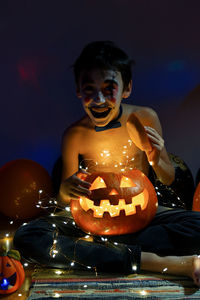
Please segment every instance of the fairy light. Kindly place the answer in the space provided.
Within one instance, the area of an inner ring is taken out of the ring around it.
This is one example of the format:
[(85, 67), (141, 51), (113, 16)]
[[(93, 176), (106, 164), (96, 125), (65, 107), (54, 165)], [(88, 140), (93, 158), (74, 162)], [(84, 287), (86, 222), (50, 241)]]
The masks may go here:
[(10, 221), (11, 226), (14, 222), (13, 219), (12, 221)]
[(134, 271), (137, 271), (137, 265), (134, 264), (132, 267), (133, 272)]
[(60, 275), (62, 274), (62, 271), (61, 270), (57, 270), (56, 269), (55, 274)]
[(40, 189), (38, 192), (40, 194), (44, 193), (42, 192), (44, 191)]
[(29, 264), (25, 262), (23, 265), (24, 267), (28, 267)]
[(147, 295), (147, 291), (143, 290), (141, 292), (140, 290), (140, 294), (143, 296), (146, 296)]
[(17, 295), (20, 297), (23, 295), (20, 293)]
[(62, 296), (61, 295), (57, 293), (56, 292), (53, 296), (54, 298), (58, 298)]
[(87, 239), (90, 238), (90, 235), (87, 235), (83, 238)]
[(168, 269), (169, 268), (164, 268), (162, 272), (166, 272)]

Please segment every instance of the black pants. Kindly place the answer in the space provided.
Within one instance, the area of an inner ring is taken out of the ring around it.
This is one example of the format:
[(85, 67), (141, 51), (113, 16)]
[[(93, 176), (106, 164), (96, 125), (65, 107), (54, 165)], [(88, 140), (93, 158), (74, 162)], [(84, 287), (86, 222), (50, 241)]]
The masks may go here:
[[(155, 217), (149, 226), (137, 233), (117, 236), (105, 237), (108, 241), (102, 240), (102, 237), (95, 237), (94, 242), (90, 242), (80, 239), (86, 236), (84, 232), (72, 224), (73, 220), (60, 216), (53, 216), (43, 217), (32, 221), (26, 225), (22, 225), (16, 232), (14, 239), (14, 244), (24, 258), (28, 259), (33, 262), (39, 263), (50, 267), (69, 268), (71, 264), (78, 269), (94, 268), (98, 271), (106, 272), (133, 273), (133, 265), (137, 266), (137, 273), (140, 269), (140, 257), (141, 251), (150, 252), (160, 255), (191, 255), (200, 253), (200, 212), (187, 211), (178, 209), (157, 213)], [(51, 250), (57, 249), (58, 253)]]

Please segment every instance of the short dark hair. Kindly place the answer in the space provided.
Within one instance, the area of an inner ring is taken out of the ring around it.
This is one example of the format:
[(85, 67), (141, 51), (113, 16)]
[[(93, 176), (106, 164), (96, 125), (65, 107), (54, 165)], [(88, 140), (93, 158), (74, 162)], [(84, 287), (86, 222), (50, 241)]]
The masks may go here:
[(96, 68), (104, 70), (108, 70), (111, 69), (120, 72), (122, 77), (124, 91), (127, 87), (132, 78), (132, 71), (131, 69), (134, 62), (129, 56), (112, 41), (96, 41), (92, 42), (85, 46), (80, 55), (75, 62), (73, 66), (76, 84), (78, 85), (81, 71), (88, 70)]

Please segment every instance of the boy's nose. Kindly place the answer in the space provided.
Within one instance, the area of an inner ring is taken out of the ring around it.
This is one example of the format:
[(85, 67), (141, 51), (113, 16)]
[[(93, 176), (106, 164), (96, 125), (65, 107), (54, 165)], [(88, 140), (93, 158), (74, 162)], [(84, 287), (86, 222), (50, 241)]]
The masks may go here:
[(105, 102), (105, 99), (101, 91), (99, 91), (94, 99), (95, 102), (100, 104)]

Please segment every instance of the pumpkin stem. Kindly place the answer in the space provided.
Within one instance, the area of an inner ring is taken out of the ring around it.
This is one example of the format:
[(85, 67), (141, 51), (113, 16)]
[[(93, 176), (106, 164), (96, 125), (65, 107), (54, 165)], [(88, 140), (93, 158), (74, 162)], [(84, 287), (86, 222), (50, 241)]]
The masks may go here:
[(19, 251), (15, 250), (9, 250), (7, 254), (7, 256), (16, 260), (19, 260), (20, 262), (21, 258)]
[(2, 246), (0, 250), (0, 256), (7, 256), (7, 250), (5, 246)]

